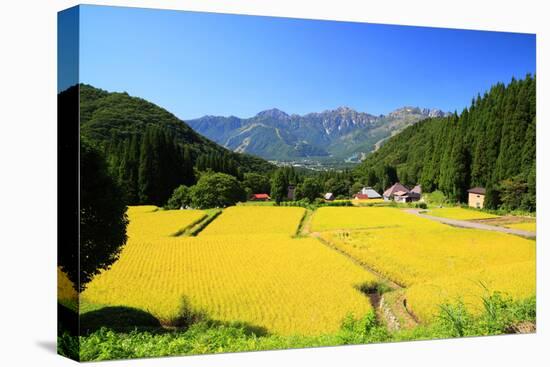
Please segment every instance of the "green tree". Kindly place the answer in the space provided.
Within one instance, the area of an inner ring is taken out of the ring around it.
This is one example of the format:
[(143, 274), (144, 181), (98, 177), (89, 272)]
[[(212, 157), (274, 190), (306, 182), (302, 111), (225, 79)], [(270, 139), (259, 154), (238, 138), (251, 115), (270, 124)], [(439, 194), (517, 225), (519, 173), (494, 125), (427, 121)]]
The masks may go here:
[(271, 188), (270, 179), (266, 176), (261, 174), (255, 173), (245, 173), (244, 178), (242, 182), (245, 187), (249, 189), (251, 194), (264, 193), (269, 193)]
[(336, 196), (348, 195), (350, 189), (351, 183), (347, 180), (343, 178), (339, 177), (335, 177), (333, 178), (329, 178), (324, 184), (324, 191), (333, 193)]
[[(126, 232), (128, 221), (126, 214), (126, 205), (120, 188), (114, 179), (109, 175), (106, 162), (98, 150), (93, 147), (83, 138), (80, 148), (80, 244), (78, 250), (74, 248), (74, 243), (61, 243), (59, 251), (59, 263), (62, 269), (76, 286), (78, 291), (83, 291), (89, 281), (103, 270), (107, 269), (118, 259), (119, 254), (127, 239)], [(75, 266), (72, 256), (79, 256), (79, 267)]]
[(510, 210), (519, 209), (521, 206), (523, 195), (528, 192), (528, 185), (526, 181), (523, 177), (519, 176), (514, 176), (514, 177), (501, 181), (500, 186), (500, 197), (502, 204), (503, 208)]
[(275, 171), (271, 180), (271, 198), (278, 204), (283, 201), (287, 198), (288, 190), (288, 184), (289, 186), (288, 180), (283, 169), (280, 168)]
[(312, 202), (319, 197), (322, 189), (320, 184), (319, 184), (318, 180), (313, 177), (306, 177), (303, 182), (298, 185), (296, 189), (296, 197), (299, 201), (301, 199), (305, 199)]
[(523, 195), (521, 203), (521, 209), (533, 212), (536, 211), (536, 167), (534, 163), (533, 163), (532, 167), (528, 174), (527, 179), (527, 193)]
[(179, 185), (174, 191), (172, 195), (169, 199), (165, 207), (168, 209), (177, 209), (184, 208), (187, 206), (191, 205), (191, 201), (190, 188), (184, 185)]
[(138, 173), (139, 197), (141, 203), (160, 204), (160, 200), (158, 192), (160, 160), (158, 154), (157, 140), (155, 135), (156, 133), (156, 128), (148, 128), (145, 133), (141, 146), (140, 153), (140, 161)]
[[(396, 167), (400, 181), (410, 185), (419, 182), (426, 193), (441, 189), (453, 201), (464, 201), (466, 189), (472, 186), (486, 187), (492, 182), (495, 191), (499, 190), (497, 183), (520, 175), (526, 183), (536, 157), (536, 78), (528, 75), (522, 80), (512, 80), (508, 85), (498, 83), (485, 93), (474, 98), (469, 108), (446, 117), (422, 120), (392, 137), (375, 152), (369, 155), (355, 170), (355, 176), (364, 182), (369, 172), (376, 172), (377, 182), (374, 186), (377, 190), (387, 188), (389, 180), (384, 170), (385, 166)], [(519, 194), (520, 208), (535, 208), (534, 194), (529, 191), (529, 187), (535, 186), (528, 183), (528, 189)]]
[(125, 193), (128, 204), (134, 205), (139, 203), (139, 197), (138, 174), (140, 153), (139, 150), (139, 139), (137, 135), (133, 135), (130, 139), (125, 141), (124, 154), (119, 166), (118, 174), (120, 187), (125, 189)]
[(145, 203), (159, 205), (163, 205), (169, 199), (175, 188), (182, 184), (192, 184), (195, 178), (194, 177), (190, 154), (188, 148), (179, 146), (172, 135), (168, 130), (153, 126), (147, 128), (141, 144), (139, 158), (138, 177), (139, 199), (141, 203)]
[(500, 200), (500, 193), (496, 187), (491, 183), (489, 183), (486, 187), (486, 194), (484, 200), (484, 208), (496, 210), (494, 209), (498, 209), (501, 203)]
[(224, 207), (233, 205), (240, 201), (244, 201), (246, 197), (245, 191), (238, 180), (233, 176), (222, 173), (204, 173), (200, 178), (196, 185), (192, 187), (190, 193), (192, 205), (193, 207), (202, 209), (207, 208)]
[(349, 191), (350, 196), (352, 196), (358, 193), (365, 185), (364, 185), (360, 182), (356, 182), (351, 186), (350, 193)]
[(453, 147), (450, 158), (448, 163), (446, 179), (443, 183), (442, 189), (443, 191), (451, 201), (458, 201), (463, 202), (466, 200), (466, 196), (469, 185), (470, 159), (469, 154), (462, 140), (461, 140)]
[(377, 168), (377, 175), (379, 178), (378, 182), (376, 183), (374, 187), (377, 192), (382, 192), (394, 184), (398, 181), (397, 171), (395, 167), (390, 165), (383, 165)]

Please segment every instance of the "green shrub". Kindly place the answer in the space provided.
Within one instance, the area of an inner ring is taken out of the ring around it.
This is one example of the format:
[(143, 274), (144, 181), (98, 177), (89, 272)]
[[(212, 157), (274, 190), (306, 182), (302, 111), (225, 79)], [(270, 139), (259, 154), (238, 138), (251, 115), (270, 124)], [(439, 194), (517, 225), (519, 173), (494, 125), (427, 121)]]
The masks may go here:
[(447, 203), (447, 199), (443, 192), (438, 190), (437, 190), (430, 193), (426, 193), (424, 194), (424, 198), (427, 203), (431, 205), (442, 205), (446, 203)]
[[(371, 312), (358, 320), (352, 315), (345, 316), (339, 331), (333, 334), (317, 336), (287, 336), (273, 335), (260, 328), (241, 323), (223, 323), (202, 319), (183, 330), (146, 331), (116, 332), (103, 328), (80, 338), (80, 356), (83, 361), (197, 354), (205, 354), (225, 352), (250, 351), (371, 343), (378, 342), (431, 339), (480, 335), (491, 335), (515, 332), (512, 326), (522, 322), (536, 322), (536, 301), (534, 297), (521, 301), (513, 301), (498, 293), (488, 293), (483, 299), (483, 312), (478, 317), (471, 314), (460, 300), (455, 303), (441, 305), (439, 316), (432, 325), (419, 325), (415, 328), (390, 332), (376, 317), (375, 313)], [(62, 335), (58, 340), (59, 349), (66, 355), (78, 355), (78, 341)], [(383, 285), (379, 286), (378, 292), (384, 292)]]

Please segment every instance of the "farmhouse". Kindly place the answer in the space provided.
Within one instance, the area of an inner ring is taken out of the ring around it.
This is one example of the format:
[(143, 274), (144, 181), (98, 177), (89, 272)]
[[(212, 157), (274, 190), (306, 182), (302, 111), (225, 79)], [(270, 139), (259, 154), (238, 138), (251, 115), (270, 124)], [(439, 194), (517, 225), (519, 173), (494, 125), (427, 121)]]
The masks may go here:
[(484, 200), (486, 192), (485, 188), (479, 187), (475, 187), (468, 190), (468, 204), (470, 207), (479, 208), (483, 208), (484, 206)]
[(356, 199), (379, 199), (383, 197), (371, 187), (363, 187), (355, 196)]
[(262, 193), (258, 193), (260, 194), (253, 194), (250, 199), (252, 201), (266, 201), (270, 200), (270, 196), (268, 194)]
[(412, 199), (412, 201), (417, 201), (421, 199), (422, 191), (421, 185), (416, 185), (409, 193), (409, 195)]
[(324, 199), (327, 201), (333, 201), (335, 198), (333, 194), (334, 193), (327, 193), (324, 195)]
[(384, 192), (383, 196), (385, 201), (393, 200), (397, 202), (407, 202), (420, 201), (422, 192), (420, 185), (416, 185), (411, 191), (405, 186), (400, 183), (396, 183)]
[(406, 195), (409, 191), (409, 189), (400, 183), (398, 182), (393, 185), (389, 188), (384, 191), (383, 196), (384, 200), (388, 200), (387, 201), (396, 199), (395, 198), (395, 194), (399, 193), (401, 197), (401, 195)]

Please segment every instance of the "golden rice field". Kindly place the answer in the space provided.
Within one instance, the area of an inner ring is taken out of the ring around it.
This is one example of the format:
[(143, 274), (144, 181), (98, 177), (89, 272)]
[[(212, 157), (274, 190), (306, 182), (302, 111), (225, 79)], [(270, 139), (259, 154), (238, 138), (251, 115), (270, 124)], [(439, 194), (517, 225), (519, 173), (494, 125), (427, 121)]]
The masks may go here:
[(131, 215), (143, 213), (148, 213), (158, 211), (159, 209), (157, 206), (153, 205), (141, 205), (139, 206), (130, 206), (127, 211), (128, 215)]
[[(294, 239), (290, 237), (299, 223), (303, 210), (291, 210), (296, 208), (273, 208), (280, 211), (265, 212), (263, 207), (245, 207), (250, 213), (227, 209), (230, 215), (215, 228), (216, 237), (201, 234), (197, 237), (172, 237), (166, 236), (174, 227), (160, 222), (172, 220), (171, 216), (164, 216), (161, 211), (147, 214), (130, 212), (129, 240), (117, 262), (108, 270), (96, 277), (82, 294), (82, 301), (96, 304), (135, 307), (148, 312), (166, 323), (173, 322), (181, 313), (183, 305), (212, 319), (224, 321), (240, 321), (265, 328), (270, 332), (286, 335), (292, 334), (315, 335), (338, 331), (343, 318), (349, 314), (361, 317), (372, 310), (369, 300), (356, 288), (361, 285), (376, 283), (376, 277), (342, 255), (312, 238)], [(257, 219), (271, 231), (284, 230), (287, 235), (265, 233), (261, 234), (229, 234), (222, 236), (224, 226), (229, 233), (239, 215), (243, 215), (245, 226)], [(159, 232), (159, 226), (168, 229)], [(223, 218), (223, 214), (212, 223)], [(263, 217), (269, 214), (269, 221)]]
[(58, 268), (57, 271), (57, 276), (58, 298), (60, 300), (72, 303), (78, 301), (78, 294), (74, 288), (72, 283), (67, 276), (62, 270)]
[(332, 243), (339, 249), (403, 286), (408, 286), (433, 279), (440, 276), (459, 273), (490, 266), (526, 261), (535, 261), (535, 243), (530, 240), (497, 232), (457, 228), (435, 223), (421, 227), (403, 227), (351, 232), (347, 231), (323, 233), (322, 237)]
[(535, 294), (536, 289), (536, 276), (535, 261), (527, 261), (472, 270), (461, 274), (440, 277), (411, 287), (406, 290), (406, 295), (409, 307), (414, 314), (421, 320), (428, 322), (432, 321), (439, 311), (439, 305), (446, 303), (454, 303), (461, 301), (474, 313), (480, 312), (482, 308), (482, 296), (487, 296), (486, 288), (490, 291), (498, 290), (506, 297), (511, 297), (515, 299), (525, 299)]
[(339, 229), (359, 229), (382, 228), (388, 228), (405, 225), (420, 225), (429, 224), (433, 222), (402, 212), (402, 210), (396, 208), (378, 207), (322, 207), (315, 212), (312, 219), (311, 230), (315, 232), (336, 230)]
[(355, 208), (323, 208), (314, 214), (313, 222), (318, 230), (333, 229), (321, 233), (321, 237), (339, 250), (391, 280), (407, 288), (406, 293), (408, 306), (421, 321), (430, 322), (438, 310), (438, 305), (463, 297), (468, 306), (474, 311), (479, 308), (483, 289), (479, 284), (480, 280), (492, 291), (502, 291), (515, 298), (524, 298), (535, 294), (535, 271), (536, 245), (534, 241), (503, 233), (452, 227), (391, 208), (365, 208), (361, 213)]
[(219, 217), (202, 231), (199, 236), (202, 237), (212, 235), (238, 235), (261, 234), (280, 234), (291, 235), (295, 234), (302, 218), (306, 211), (304, 208), (297, 207), (243, 206), (236, 206), (225, 209)]
[(518, 229), (527, 231), (536, 232), (536, 222), (532, 221), (534, 222), (530, 222), (516, 223), (505, 225), (505, 227), (513, 229)]
[(426, 214), (433, 216), (461, 220), (470, 220), (483, 219), (498, 218), (499, 216), (483, 212), (476, 210), (472, 210), (459, 207), (446, 207), (442, 208), (430, 209)]
[[(357, 289), (360, 285), (375, 285), (380, 280), (358, 263), (405, 287), (407, 306), (422, 322), (432, 322), (440, 304), (462, 299), (473, 312), (479, 310), (483, 293), (480, 281), (491, 291), (501, 291), (514, 298), (524, 298), (535, 294), (535, 241), (502, 233), (453, 227), (408, 213), (397, 208), (379, 207), (322, 207), (312, 214), (311, 231), (316, 232), (338, 252), (314, 238), (293, 238), (306, 210), (296, 207), (240, 206), (227, 208), (196, 237), (172, 236), (205, 217), (205, 212), (196, 210), (163, 211), (153, 206), (129, 207), (128, 241), (116, 263), (108, 270), (95, 277), (82, 294), (81, 300), (87, 304), (134, 307), (150, 313), (166, 324), (174, 324), (185, 308), (215, 320), (231, 322), (240, 321), (283, 335), (319, 335), (335, 332), (340, 328), (342, 319), (349, 314), (360, 317), (373, 310), (368, 298)], [(75, 300), (76, 294), (65, 274), (58, 270), (58, 291), (60, 299)]]
[(196, 223), (206, 216), (206, 212), (199, 210), (155, 210), (159, 208), (152, 206), (140, 206), (136, 207), (131, 207), (127, 210), (130, 221), (127, 230), (128, 238), (146, 238), (150, 239), (160, 237), (173, 236)]

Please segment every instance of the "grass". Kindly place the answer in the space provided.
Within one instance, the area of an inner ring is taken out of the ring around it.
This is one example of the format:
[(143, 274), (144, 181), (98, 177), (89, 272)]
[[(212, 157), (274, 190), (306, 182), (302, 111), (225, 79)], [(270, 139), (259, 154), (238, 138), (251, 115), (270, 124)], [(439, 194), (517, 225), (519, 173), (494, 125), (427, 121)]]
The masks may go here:
[(58, 339), (58, 349), (60, 353), (84, 361), (188, 355), (248, 351), (343, 345), (459, 337), (474, 335), (496, 335), (516, 332), (518, 324), (536, 322), (536, 305), (535, 298), (530, 298), (523, 301), (514, 301), (498, 293), (490, 293), (482, 298), (483, 311), (477, 315), (471, 314), (460, 302), (452, 304), (442, 304), (435, 322), (428, 326), (420, 326), (413, 329), (390, 332), (378, 321), (372, 311), (359, 320), (348, 316), (343, 319), (338, 330), (332, 333), (316, 336), (293, 335), (285, 336), (259, 333), (245, 324), (233, 323), (222, 323), (206, 320), (197, 322), (182, 330), (139, 331), (121, 332), (103, 327), (86, 336), (72, 337), (65, 332)]
[(498, 215), (496, 215), (473, 209), (468, 209), (460, 207), (445, 207), (443, 208), (430, 209), (426, 214), (433, 216), (461, 220), (472, 220), (481, 219), (498, 218)]
[(275, 201), (247, 201), (245, 202), (241, 202), (237, 203), (237, 206), (273, 206), (275, 205)]
[(358, 199), (354, 198), (356, 199), (351, 200), (354, 205), (369, 204), (378, 204), (383, 203), (386, 201), (383, 199)]

